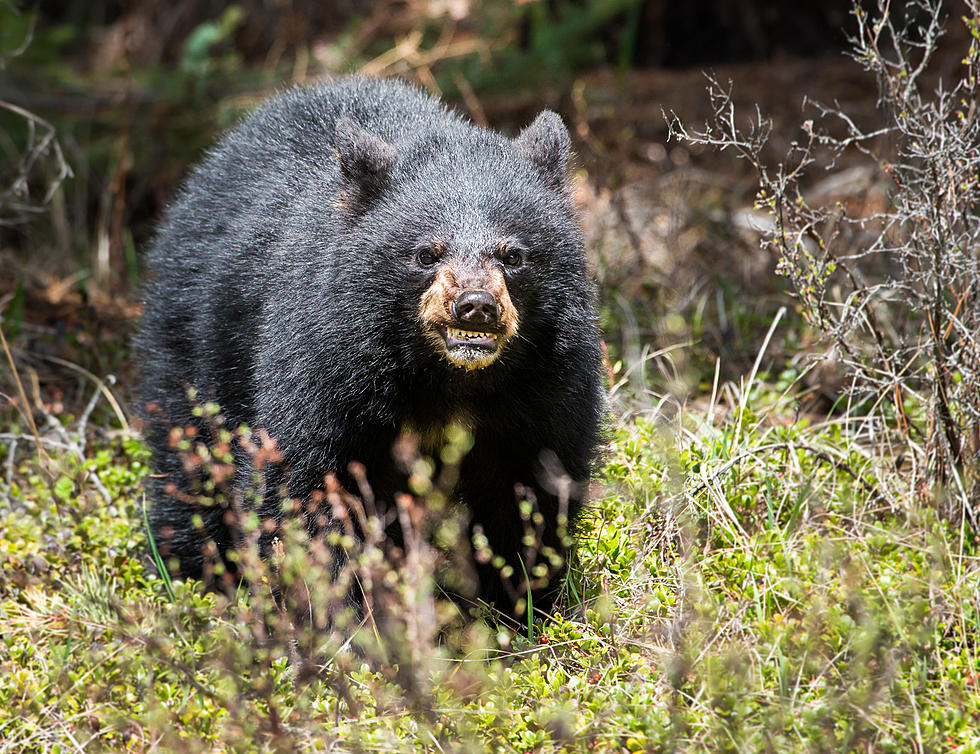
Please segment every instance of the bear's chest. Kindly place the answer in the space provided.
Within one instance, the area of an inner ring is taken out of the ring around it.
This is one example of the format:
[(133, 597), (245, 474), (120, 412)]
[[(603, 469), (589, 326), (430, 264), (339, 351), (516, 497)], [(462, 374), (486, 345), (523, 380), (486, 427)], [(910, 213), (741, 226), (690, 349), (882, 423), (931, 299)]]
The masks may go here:
[(432, 417), (429, 421), (407, 420), (401, 426), (396, 445), (401, 451), (396, 451), (396, 458), (411, 456), (448, 460), (444, 458), (448, 448), (451, 457), (458, 459), (472, 447), (473, 437), (477, 423), (471, 415), (459, 412), (437, 417)]

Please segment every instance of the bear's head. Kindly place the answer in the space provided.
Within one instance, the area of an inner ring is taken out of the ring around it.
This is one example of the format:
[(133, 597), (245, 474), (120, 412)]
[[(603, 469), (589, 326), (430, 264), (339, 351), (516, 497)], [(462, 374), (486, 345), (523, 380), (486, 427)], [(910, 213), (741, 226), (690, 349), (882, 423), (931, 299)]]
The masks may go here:
[(533, 327), (555, 330), (561, 325), (563, 295), (581, 292), (583, 286), (574, 279), (584, 274), (584, 254), (577, 220), (565, 180), (571, 140), (559, 116), (546, 110), (514, 140), (455, 120), (450, 127), (401, 144), (398, 149), (345, 117), (337, 124), (335, 144), (346, 186), (340, 203), (357, 229), (358, 245), (373, 243), (372, 257), (400, 301), (391, 302), (434, 352), (454, 367), (472, 372), (491, 366)]

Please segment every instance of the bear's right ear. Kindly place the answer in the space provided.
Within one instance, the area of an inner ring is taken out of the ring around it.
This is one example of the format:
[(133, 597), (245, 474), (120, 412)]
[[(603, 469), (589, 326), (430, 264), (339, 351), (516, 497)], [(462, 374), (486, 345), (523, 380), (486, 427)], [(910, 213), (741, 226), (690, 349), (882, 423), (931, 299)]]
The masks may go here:
[(345, 115), (336, 122), (334, 143), (342, 173), (346, 181), (361, 192), (370, 196), (382, 189), (387, 180), (390, 171), (397, 161), (397, 152), (391, 145), (363, 128)]

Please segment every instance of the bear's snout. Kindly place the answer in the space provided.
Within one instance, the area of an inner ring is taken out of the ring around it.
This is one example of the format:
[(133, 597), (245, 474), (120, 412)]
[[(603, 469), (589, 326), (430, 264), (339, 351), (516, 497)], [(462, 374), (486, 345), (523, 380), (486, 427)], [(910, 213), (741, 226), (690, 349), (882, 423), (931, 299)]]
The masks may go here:
[(454, 317), (461, 323), (469, 325), (497, 325), (499, 321), (499, 307), (493, 294), (486, 290), (477, 290), (472, 289), (463, 291), (451, 302), (451, 310)]

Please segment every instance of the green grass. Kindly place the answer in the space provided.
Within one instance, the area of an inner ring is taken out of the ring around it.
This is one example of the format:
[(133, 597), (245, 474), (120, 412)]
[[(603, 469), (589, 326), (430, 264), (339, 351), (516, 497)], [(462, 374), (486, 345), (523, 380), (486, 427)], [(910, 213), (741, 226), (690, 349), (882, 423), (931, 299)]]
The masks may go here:
[[(147, 570), (141, 478), (148, 471), (145, 447), (125, 431), (90, 439), (84, 464), (52, 448), (53, 460), (42, 462), (24, 440), (6, 475), (10, 443), (0, 447), (0, 752), (69, 751), (626, 751), (841, 752), (980, 751), (979, 563), (972, 536), (932, 514), (931, 492), (868, 440), (859, 418), (795, 417), (793, 400), (756, 379), (744, 401), (736, 385), (720, 386), (715, 398), (616, 422), (602, 477), (602, 492), (585, 520), (568, 589), (585, 603), (517, 635), (478, 624), (451, 639), (433, 633), (384, 650), (335, 651), (316, 673), (303, 672), (282, 643), (264, 642), (259, 596), (243, 594), (230, 603), (179, 581), (169, 588)], [(108, 505), (92, 483), (94, 472), (110, 496)]]

